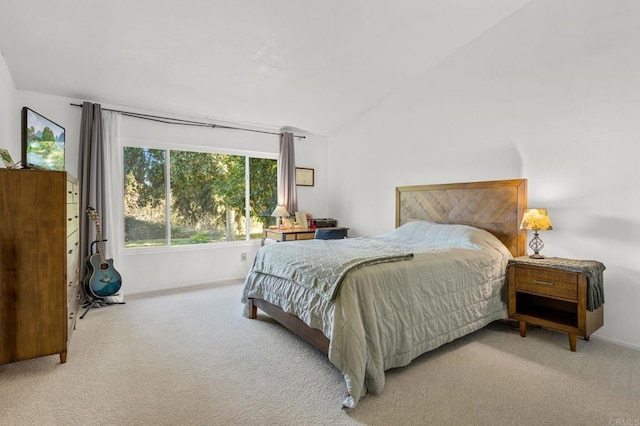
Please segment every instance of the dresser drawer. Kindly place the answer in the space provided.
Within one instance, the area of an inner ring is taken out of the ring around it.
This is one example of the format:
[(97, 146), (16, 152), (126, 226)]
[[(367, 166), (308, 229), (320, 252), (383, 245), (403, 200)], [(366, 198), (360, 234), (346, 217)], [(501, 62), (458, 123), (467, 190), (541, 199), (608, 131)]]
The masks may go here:
[(67, 313), (68, 314), (67, 319), (67, 345), (69, 344), (74, 328), (75, 330), (76, 321), (78, 316), (79, 310), (79, 303), (74, 303), (69, 305)]
[(72, 281), (68, 282), (67, 293), (67, 302), (69, 306), (72, 306), (79, 303), (81, 297), (80, 293), (79, 282), (77, 279)]
[(567, 300), (577, 301), (578, 296), (577, 292), (578, 274), (576, 273), (548, 269), (544, 270), (521, 267), (516, 267), (516, 291), (555, 297)]
[(67, 236), (67, 255), (68, 257), (73, 256), (79, 256), (79, 233), (77, 230)]
[(66, 273), (68, 282), (76, 279), (79, 271), (79, 251), (78, 232), (76, 232), (67, 238), (67, 268)]
[(69, 180), (67, 180), (66, 188), (67, 192), (67, 203), (72, 204), (72, 203), (76, 203), (79, 201), (78, 186), (73, 182)]
[(67, 220), (67, 235), (70, 235), (78, 230), (79, 226), (78, 205), (76, 204), (67, 204), (67, 212), (66, 216)]
[(72, 291), (73, 288), (78, 286), (79, 278), (79, 268), (76, 263), (75, 269), (67, 271), (67, 277), (66, 281), (67, 287), (67, 292)]

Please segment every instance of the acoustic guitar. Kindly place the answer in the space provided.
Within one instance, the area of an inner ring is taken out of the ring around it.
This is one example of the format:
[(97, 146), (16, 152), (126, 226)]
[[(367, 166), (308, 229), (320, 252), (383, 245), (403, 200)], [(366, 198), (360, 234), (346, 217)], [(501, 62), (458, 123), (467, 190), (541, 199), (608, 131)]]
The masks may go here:
[(85, 289), (85, 293), (95, 298), (101, 298), (111, 296), (119, 291), (122, 283), (121, 276), (113, 266), (113, 259), (105, 259), (103, 240), (98, 215), (94, 208), (88, 206), (87, 211), (88, 216), (95, 222), (97, 241), (97, 252), (87, 257), (85, 261), (88, 271), (84, 284)]

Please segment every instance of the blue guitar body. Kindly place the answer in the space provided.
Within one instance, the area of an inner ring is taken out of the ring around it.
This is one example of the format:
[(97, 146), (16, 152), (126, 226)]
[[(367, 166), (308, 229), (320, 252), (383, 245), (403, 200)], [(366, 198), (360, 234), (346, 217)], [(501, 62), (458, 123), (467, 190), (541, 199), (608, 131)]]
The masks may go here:
[(111, 296), (119, 291), (122, 283), (121, 275), (113, 268), (113, 259), (106, 259), (104, 255), (105, 254), (99, 218), (94, 208), (88, 206), (87, 211), (90, 218), (95, 221), (97, 240), (96, 240), (98, 248), (97, 253), (91, 255), (86, 258), (87, 274), (84, 284), (85, 293), (90, 296), (96, 298), (101, 298)]
[(85, 283), (85, 288), (89, 294), (99, 298), (113, 295), (120, 290), (122, 282), (121, 276), (113, 266), (113, 259), (106, 259), (101, 263), (100, 254), (96, 254), (89, 256), (86, 260), (88, 271), (87, 277)]

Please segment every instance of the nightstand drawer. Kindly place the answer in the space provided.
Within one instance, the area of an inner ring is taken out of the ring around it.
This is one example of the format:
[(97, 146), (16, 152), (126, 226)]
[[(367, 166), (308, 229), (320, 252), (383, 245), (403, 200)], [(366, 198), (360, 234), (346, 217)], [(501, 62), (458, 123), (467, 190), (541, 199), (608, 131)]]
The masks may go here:
[(544, 270), (516, 267), (516, 291), (519, 291), (543, 295), (576, 301), (578, 296), (577, 291), (578, 276), (576, 273), (553, 270)]

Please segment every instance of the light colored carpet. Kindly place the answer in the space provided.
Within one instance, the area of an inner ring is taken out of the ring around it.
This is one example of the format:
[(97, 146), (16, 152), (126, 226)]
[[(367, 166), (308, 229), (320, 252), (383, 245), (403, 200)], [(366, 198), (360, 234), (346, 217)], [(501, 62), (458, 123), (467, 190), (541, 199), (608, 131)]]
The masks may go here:
[(569, 352), (567, 336), (542, 329), (530, 329), (528, 338), (521, 338), (515, 328), (497, 323), (416, 359), (410, 366), (387, 372), (386, 387), (381, 395), (365, 397), (353, 411), (343, 410), (340, 405), (346, 391), (342, 376), (327, 358), (264, 315), (253, 321), (241, 316), (240, 283), (128, 298), (127, 304), (96, 309), (78, 322), (66, 364), (61, 365), (57, 355), (0, 366), (0, 425), (276, 425), (301, 424), (432, 425), (446, 424), (467, 425), (636, 425), (640, 423), (640, 352), (594, 339), (590, 343), (578, 339), (578, 352)]

